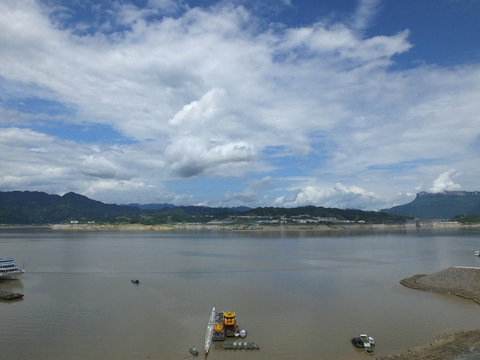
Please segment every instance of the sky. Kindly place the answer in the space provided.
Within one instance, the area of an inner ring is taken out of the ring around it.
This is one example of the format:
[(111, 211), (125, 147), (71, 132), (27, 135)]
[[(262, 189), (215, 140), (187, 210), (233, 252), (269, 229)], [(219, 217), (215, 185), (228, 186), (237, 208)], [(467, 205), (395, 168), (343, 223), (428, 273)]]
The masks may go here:
[(106, 203), (162, 203), (224, 207), (295, 207), (309, 205), (350, 209), (377, 210), (411, 202), (419, 191), (480, 191), (480, 0), (218, 0), (0, 0), (0, 191), (39, 191), (61, 195), (72, 191)]

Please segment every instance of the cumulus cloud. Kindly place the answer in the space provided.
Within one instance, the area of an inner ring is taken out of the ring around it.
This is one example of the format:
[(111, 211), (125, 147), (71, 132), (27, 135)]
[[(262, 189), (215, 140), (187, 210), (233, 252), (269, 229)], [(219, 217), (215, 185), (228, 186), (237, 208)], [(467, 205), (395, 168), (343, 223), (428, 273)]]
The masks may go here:
[(346, 186), (340, 183), (338, 183), (332, 186), (309, 185), (297, 190), (293, 195), (288, 197), (283, 196), (275, 199), (275, 205), (283, 207), (294, 207), (311, 205), (335, 208), (355, 208), (355, 209), (375, 206), (380, 204), (380, 199), (373, 193), (356, 186)]
[[(265, 194), (271, 188), (275, 181), (271, 176), (267, 176), (260, 179), (257, 179), (249, 182), (248, 186), (244, 190), (240, 192), (236, 192), (228, 191), (222, 195), (221, 202), (222, 206), (245, 206), (256, 207), (260, 204), (268, 205), (269, 206), (273, 204), (271, 200), (271, 196)], [(263, 196), (259, 194), (264, 194)]]
[(429, 190), (430, 192), (435, 193), (439, 193), (447, 191), (457, 191), (462, 190), (462, 187), (451, 179), (451, 176), (455, 176), (456, 174), (455, 169), (451, 169), (439, 175), (433, 182), (433, 186)]
[[(195, 201), (194, 182), (228, 178), (243, 179), (243, 188), (230, 188), (227, 182), (208, 191), (217, 192), (210, 205), (244, 200), (250, 204), (297, 206), (310, 204), (373, 209), (391, 193), (406, 193), (432, 178), (432, 167), (439, 163), (459, 169), (459, 174), (468, 174), (466, 186), (473, 187), (480, 174), (470, 166), (478, 157), (478, 97), (480, 93), (480, 67), (476, 64), (445, 68), (423, 65), (416, 68), (391, 70), (396, 56), (412, 49), (409, 29), (398, 29), (397, 33), (367, 36), (363, 33), (381, 7), (378, 0), (361, 0), (349, 20), (333, 22), (327, 17), (309, 25), (293, 27), (262, 23), (247, 7), (220, 2), (210, 7), (188, 7), (184, 3), (167, 0), (151, 0), (142, 9), (135, 3), (105, 3), (95, 8), (95, 21), (73, 21), (74, 13), (68, 6), (49, 6), (56, 2), (19, 1), (7, 0), (0, 2), (0, 68), (0, 141), (1, 165), (0, 189), (36, 189), (54, 193), (76, 191), (104, 201), (134, 201), (153, 194), (158, 201)], [(92, 124), (100, 124), (102, 130), (91, 140), (82, 137), (82, 130)], [(432, 189), (455, 189), (457, 184), (448, 182), (454, 174), (448, 172)], [(41, 102), (51, 104), (55, 111), (40, 110)], [(308, 183), (297, 178), (317, 179)]]
[(82, 172), (88, 176), (105, 179), (109, 178), (120, 179), (128, 179), (132, 177), (125, 168), (124, 170), (121, 166), (116, 165), (115, 163), (101, 155), (92, 155), (92, 154), (85, 157), (82, 162), (81, 165)]

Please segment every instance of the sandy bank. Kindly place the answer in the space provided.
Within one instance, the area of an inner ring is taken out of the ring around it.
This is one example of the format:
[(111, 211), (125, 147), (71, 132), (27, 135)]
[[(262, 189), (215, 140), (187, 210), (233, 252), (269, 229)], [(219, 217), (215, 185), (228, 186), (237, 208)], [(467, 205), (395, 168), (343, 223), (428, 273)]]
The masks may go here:
[(435, 341), (429, 344), (411, 349), (400, 353), (377, 357), (374, 359), (381, 360), (466, 360), (480, 359), (480, 328), (475, 330), (457, 331), (448, 332), (440, 334)]
[(426, 275), (420, 274), (401, 280), (400, 283), (405, 286), (415, 289), (442, 293), (453, 294), (470, 299), (480, 304), (480, 268), (454, 266), (430, 275)]
[[(419, 230), (413, 224), (374, 224), (352, 223), (318, 224), (276, 224), (246, 225), (230, 224), (226, 223), (222, 224), (207, 224), (185, 223), (177, 223), (179, 224), (159, 225), (125, 224), (56, 224), (49, 227), (54, 230), (73, 230), (77, 231), (82, 230), (90, 231), (95, 230), (141, 231), (167, 231), (176, 230), (199, 231), (253, 231), (276, 232), (296, 232), (300, 231), (309, 232), (334, 232), (343, 231), (347, 232), (358, 231), (393, 231), (400, 230), (415, 231)], [(457, 229), (471, 227), (457, 223), (440, 223), (433, 223), (423, 229)]]
[(102, 230), (115, 231), (166, 231), (175, 229), (175, 226), (157, 225), (152, 225), (130, 224), (107, 224), (103, 225), (97, 224), (94, 225), (90, 224), (57, 224), (50, 227), (53, 230), (60, 230), (83, 231), (98, 231)]
[[(291, 225), (287, 226), (273, 225), (252, 226), (248, 225), (205, 224), (183, 223), (168, 225), (153, 225), (131, 224), (58, 224), (50, 226), (52, 230), (97, 231), (105, 230), (116, 231), (168, 231), (172, 230), (195, 231), (253, 231), (276, 232), (303, 231), (316, 231), (320, 232), (337, 231), (346, 231), (371, 230), (374, 228), (367, 228), (367, 226), (354, 224), (348, 225)], [(399, 226), (391, 226), (387, 229), (397, 229)], [(382, 225), (382, 230), (387, 228)]]
[[(467, 360), (480, 359), (480, 329), (464, 331), (460, 330), (440, 334), (434, 342), (429, 344), (411, 349), (404, 352), (375, 358), (378, 360), (394, 360), (398, 359), (409, 360)], [(430, 275), (420, 274), (401, 280), (400, 283), (405, 286), (414, 289), (441, 293), (452, 294), (470, 299), (480, 304), (480, 268), (454, 266)]]

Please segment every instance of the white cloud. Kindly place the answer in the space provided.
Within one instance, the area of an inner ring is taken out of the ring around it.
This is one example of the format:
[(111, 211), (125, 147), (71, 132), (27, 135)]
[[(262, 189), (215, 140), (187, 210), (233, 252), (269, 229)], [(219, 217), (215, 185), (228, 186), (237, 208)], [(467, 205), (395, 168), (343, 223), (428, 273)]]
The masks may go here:
[(371, 23), (373, 18), (376, 14), (381, 3), (381, 0), (360, 0), (358, 3), (357, 8), (354, 14), (352, 24), (353, 28), (357, 30), (365, 30)]
[[(255, 154), (255, 150), (249, 144), (244, 142), (220, 144), (209, 144), (195, 137), (183, 137), (180, 141), (173, 144), (166, 149), (165, 154), (171, 161), (172, 168), (180, 177), (189, 177), (199, 175), (209, 170), (211, 175), (218, 176), (233, 176), (243, 174), (244, 170), (238, 169), (240, 172), (235, 171), (237, 167), (242, 167), (243, 162), (248, 162), (254, 158)], [(223, 174), (223, 169), (229, 172)]]
[(113, 178), (114, 179), (129, 179), (133, 176), (130, 172), (101, 155), (95, 154), (96, 155), (91, 154), (83, 158), (81, 165), (81, 170), (85, 175), (103, 179)]
[(340, 183), (338, 183), (333, 186), (325, 185), (308, 185), (298, 190), (291, 196), (284, 196), (280, 197), (275, 200), (275, 205), (281, 207), (295, 207), (311, 205), (333, 208), (371, 208), (376, 206), (378, 208), (383, 204), (383, 200), (379, 199), (375, 194), (359, 187), (355, 186), (346, 186)]
[[(385, 66), (390, 63), (384, 60), (394, 55), (408, 51), (412, 46), (408, 41), (409, 31), (406, 30), (392, 36), (377, 36), (365, 39), (361, 37), (344, 24), (336, 24), (330, 25), (326, 23), (317, 23), (310, 27), (305, 27), (292, 29), (288, 29), (286, 33), (281, 46), (279, 49), (286, 53), (288, 52), (302, 56), (303, 54), (302, 50), (320, 54), (323, 58), (323, 63), (333, 67), (340, 62), (345, 61), (357, 61), (357, 63), (349, 63), (350, 66), (360, 66), (365, 62), (373, 62), (368, 66)], [(344, 71), (336, 66), (337, 70)]]
[[(289, 206), (308, 204), (376, 209), (393, 194), (410, 192), (439, 173), (438, 166), (456, 167), (465, 186), (475, 189), (480, 172), (470, 165), (478, 160), (480, 73), (478, 64), (446, 68), (422, 65), (414, 69), (393, 71), (389, 68), (396, 56), (411, 50), (408, 29), (400, 29), (397, 34), (366, 37), (363, 33), (381, 4), (377, 1), (361, 1), (351, 23), (331, 23), (325, 19), (309, 26), (294, 28), (272, 26), (263, 32), (255, 18), (245, 7), (220, 4), (207, 9), (178, 7), (172, 1), (152, 0), (146, 10), (131, 5), (119, 6), (108, 32), (101, 32), (108, 24), (97, 24), (85, 35), (76, 27), (59, 26), (68, 12), (41, 6), (35, 1), (0, 1), (0, 94), (1, 154), (9, 154), (1, 159), (0, 189), (32, 188), (54, 192), (77, 191), (105, 201), (131, 196), (138, 198), (154, 193), (158, 200), (195, 201), (195, 195), (187, 188), (169, 192), (168, 184), (190, 178), (248, 178), (251, 174), (268, 180), (268, 186), (253, 192), (249, 185), (257, 182), (245, 180), (245, 189), (217, 189), (217, 202), (243, 199), (252, 205), (255, 200), (261, 205), (282, 204)], [(46, 135), (50, 128), (65, 124), (80, 127), (90, 123), (101, 124), (130, 140), (127, 145), (100, 141), (96, 146), (73, 140), (81, 135)], [(21, 105), (14, 109), (3, 104), (19, 103), (31, 98), (57, 102), (68, 110), (66, 114), (27, 113)], [(447, 182), (454, 173), (449, 173), (431, 189), (456, 186)], [(277, 184), (295, 177), (320, 180), (289, 182), (288, 188)], [(126, 26), (116, 32), (115, 23)], [(133, 190), (115, 192), (115, 187)]]
[(203, 128), (214, 125), (214, 122), (220, 117), (224, 116), (226, 111), (224, 101), (225, 96), (226, 98), (225, 90), (221, 89), (211, 89), (198, 100), (193, 101), (185, 106), (170, 119), (170, 124), (183, 128), (193, 129), (191, 128)]
[(428, 190), (433, 193), (438, 193), (448, 191), (457, 191), (462, 190), (462, 186), (458, 184), (453, 181), (450, 177), (456, 175), (455, 170), (456, 169), (451, 169), (441, 174), (435, 179), (433, 183), (433, 187)]

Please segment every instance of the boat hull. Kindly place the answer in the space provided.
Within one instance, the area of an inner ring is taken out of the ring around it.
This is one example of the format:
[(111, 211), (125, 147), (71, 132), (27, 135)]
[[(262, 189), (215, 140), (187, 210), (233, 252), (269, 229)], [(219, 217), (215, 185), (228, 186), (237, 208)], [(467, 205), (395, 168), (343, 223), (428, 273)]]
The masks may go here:
[(20, 270), (16, 271), (3, 273), (0, 273), (0, 280), (14, 280), (18, 279), (22, 274), (23, 276), (24, 271)]
[(20, 269), (15, 265), (14, 260), (13, 258), (0, 258), (0, 280), (4, 279), (7, 280), (14, 280), (19, 278), (24, 272), (24, 270)]
[(213, 337), (214, 328), (215, 324), (215, 317), (216, 311), (215, 313), (215, 308), (214, 306), (208, 320), (206, 332), (205, 341), (204, 351), (205, 355), (207, 355), (210, 349)]

